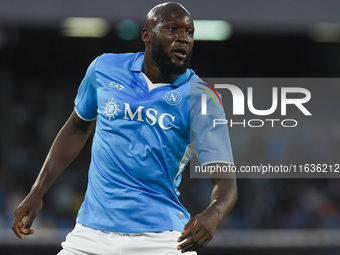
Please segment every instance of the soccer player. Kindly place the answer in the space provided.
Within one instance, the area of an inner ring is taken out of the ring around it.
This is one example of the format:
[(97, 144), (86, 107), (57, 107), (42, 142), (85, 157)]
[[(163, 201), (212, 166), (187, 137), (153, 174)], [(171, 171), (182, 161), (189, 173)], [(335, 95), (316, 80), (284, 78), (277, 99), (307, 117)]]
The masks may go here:
[[(215, 165), (233, 164), (233, 160), (227, 127), (223, 125), (213, 128), (211, 123), (205, 123), (202, 119), (200, 97), (193, 97), (189, 87), (198, 86), (192, 79), (199, 77), (188, 67), (194, 42), (194, 26), (192, 17), (184, 7), (177, 3), (171, 2), (155, 6), (147, 15), (145, 25), (141, 33), (145, 46), (145, 52), (120, 54), (103, 54), (91, 63), (77, 92), (74, 111), (58, 134), (52, 146), (40, 172), (30, 192), (15, 211), (12, 229), (19, 238), (23, 239), (23, 235), (33, 234), (32, 223), (41, 210), (43, 196), (56, 179), (81, 151), (91, 132), (95, 129), (95, 134), (93, 140), (87, 190), (84, 201), (77, 216), (75, 229), (66, 237), (59, 255), (82, 254), (126, 254), (130, 255), (153, 254), (178, 254), (186, 252), (196, 254), (196, 250), (203, 247), (211, 240), (219, 222), (230, 212), (236, 200), (236, 182), (233, 174), (228, 178), (214, 179), (210, 205), (201, 213), (192, 217), (179, 201), (177, 188), (180, 182), (183, 169), (193, 155), (197, 154), (201, 164)], [(223, 106), (217, 105), (210, 113), (211, 118), (224, 116)]]

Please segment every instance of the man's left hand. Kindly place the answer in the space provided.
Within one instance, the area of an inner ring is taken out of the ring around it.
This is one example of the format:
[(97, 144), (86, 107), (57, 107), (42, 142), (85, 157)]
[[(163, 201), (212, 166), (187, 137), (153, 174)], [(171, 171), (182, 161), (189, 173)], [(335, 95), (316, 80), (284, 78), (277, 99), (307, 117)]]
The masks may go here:
[(176, 248), (181, 251), (182, 253), (190, 251), (195, 251), (207, 245), (212, 239), (218, 224), (219, 224), (220, 220), (217, 215), (211, 215), (206, 211), (197, 215), (189, 220), (184, 229), (181, 236), (176, 241), (181, 242), (186, 239), (188, 239), (181, 244)]

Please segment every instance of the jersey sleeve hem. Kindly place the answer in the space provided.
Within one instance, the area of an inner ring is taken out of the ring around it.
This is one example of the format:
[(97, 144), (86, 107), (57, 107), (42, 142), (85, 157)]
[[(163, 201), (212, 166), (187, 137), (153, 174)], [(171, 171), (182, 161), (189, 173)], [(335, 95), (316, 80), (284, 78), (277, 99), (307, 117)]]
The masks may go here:
[(97, 115), (95, 118), (89, 119), (82, 117), (78, 111), (77, 110), (75, 106), (74, 109), (74, 110), (79, 118), (85, 121), (92, 121), (98, 118), (97, 117)]
[(220, 160), (222, 161), (218, 161), (214, 160), (216, 161), (208, 161), (203, 163), (202, 166), (209, 164), (215, 164), (219, 163), (222, 164), (220, 163), (225, 164), (234, 165), (234, 163), (230, 161), (226, 161)]

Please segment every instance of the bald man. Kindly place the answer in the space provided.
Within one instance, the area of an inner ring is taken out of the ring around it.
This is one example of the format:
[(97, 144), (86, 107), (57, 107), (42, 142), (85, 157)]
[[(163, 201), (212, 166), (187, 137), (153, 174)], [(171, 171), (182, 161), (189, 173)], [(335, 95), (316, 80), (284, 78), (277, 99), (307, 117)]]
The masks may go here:
[[(224, 164), (233, 164), (231, 149), (227, 126), (213, 130), (210, 123), (202, 123), (199, 118), (200, 111), (190, 104), (190, 86), (198, 76), (188, 68), (194, 42), (194, 24), (190, 13), (180, 4), (171, 2), (158, 5), (148, 12), (141, 35), (145, 45), (145, 52), (121, 54), (104, 54), (95, 59), (90, 65), (79, 87), (75, 102), (74, 111), (57, 136), (44, 163), (39, 175), (30, 192), (15, 211), (12, 229), (19, 238), (23, 239), (23, 235), (33, 234), (32, 223), (42, 208), (42, 198), (52, 184), (81, 151), (91, 132), (95, 129), (87, 189), (84, 201), (78, 213), (74, 230), (67, 236), (59, 255), (92, 254), (102, 255), (117, 254), (139, 255), (144, 254), (196, 254), (196, 250), (205, 246), (212, 238), (218, 224), (231, 210), (236, 200), (236, 181), (233, 175), (223, 179), (214, 179), (210, 205), (201, 213), (192, 217), (180, 202), (177, 188), (180, 184), (182, 171), (194, 154), (197, 154), (201, 164), (207, 165)], [(221, 117), (224, 113), (222, 107), (217, 107), (212, 114)], [(200, 106), (198, 101), (195, 107)]]

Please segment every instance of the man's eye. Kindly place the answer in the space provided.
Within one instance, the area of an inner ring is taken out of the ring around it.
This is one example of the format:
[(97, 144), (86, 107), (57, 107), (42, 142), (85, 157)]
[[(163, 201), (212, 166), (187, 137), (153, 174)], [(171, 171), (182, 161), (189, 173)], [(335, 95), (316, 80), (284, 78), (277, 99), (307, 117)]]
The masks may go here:
[(192, 35), (194, 34), (194, 31), (190, 29), (191, 30), (187, 30), (187, 34)]
[(169, 27), (169, 29), (168, 27), (169, 31), (177, 31), (177, 28), (175, 27)]

